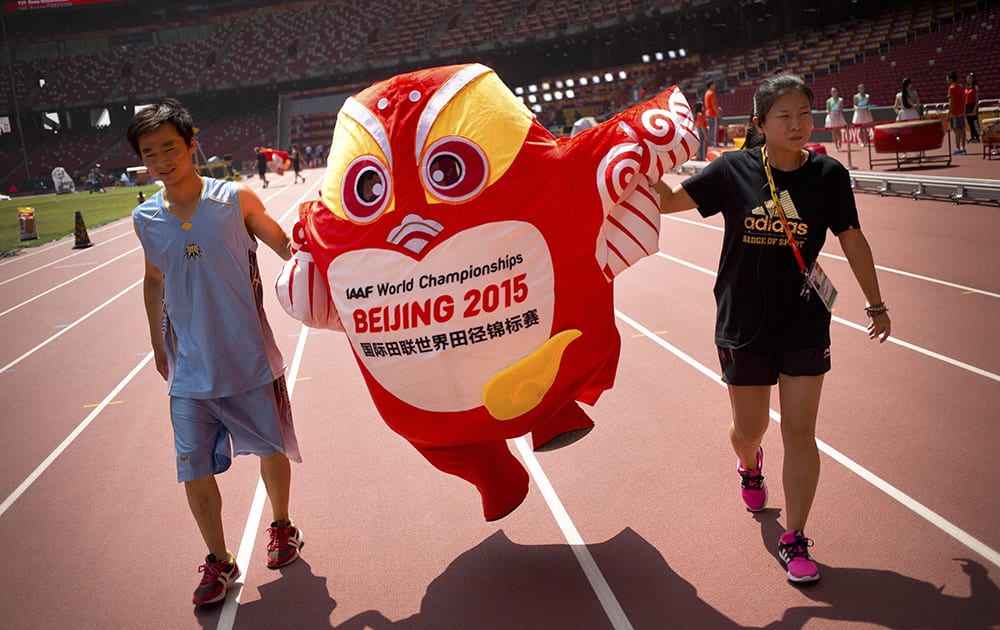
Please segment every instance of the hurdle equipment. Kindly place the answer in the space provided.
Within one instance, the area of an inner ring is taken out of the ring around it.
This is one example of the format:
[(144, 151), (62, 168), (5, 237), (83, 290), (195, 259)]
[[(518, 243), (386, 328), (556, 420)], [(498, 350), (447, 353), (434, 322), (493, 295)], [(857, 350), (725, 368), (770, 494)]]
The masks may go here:
[(980, 122), (981, 140), (983, 152), (983, 159), (991, 160), (994, 155), (1000, 154), (1000, 117), (982, 119)]
[(74, 249), (80, 249), (92, 246), (92, 243), (87, 232), (87, 231), (81, 211), (75, 211), (75, 242)]
[[(871, 141), (868, 145), (869, 169), (878, 164), (896, 164), (896, 171), (905, 166), (921, 166), (933, 163), (944, 163), (949, 166), (952, 160), (951, 151), (951, 135), (945, 132), (941, 120), (936, 119), (906, 121), (875, 125)], [(941, 148), (947, 137), (947, 151), (942, 155), (926, 155), (925, 152)], [(893, 158), (874, 159), (872, 155), (873, 151), (880, 154), (895, 153)]]

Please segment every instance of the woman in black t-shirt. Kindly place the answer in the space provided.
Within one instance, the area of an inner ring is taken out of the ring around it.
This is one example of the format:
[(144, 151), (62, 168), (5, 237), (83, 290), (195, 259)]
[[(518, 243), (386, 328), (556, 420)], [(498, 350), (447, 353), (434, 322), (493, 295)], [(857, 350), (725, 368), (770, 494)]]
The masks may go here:
[[(785, 450), (783, 473), (788, 530), (778, 541), (779, 554), (793, 583), (819, 580), (818, 568), (807, 553), (811, 542), (803, 533), (818, 483), (820, 461), (814, 433), (824, 375), (830, 368), (830, 290), (813, 267), (829, 230), (837, 236), (857, 281), (868, 302), (869, 336), (884, 342), (890, 334), (890, 320), (882, 300), (869, 244), (861, 231), (848, 172), (837, 160), (804, 149), (812, 130), (812, 92), (801, 79), (787, 74), (766, 78), (754, 95), (754, 110), (743, 151), (726, 152), (700, 172), (673, 188), (660, 181), (655, 187), (661, 198), (661, 212), (665, 214), (696, 208), (705, 218), (721, 212), (725, 222), (724, 242), (714, 291), (717, 303), (715, 339), (734, 414), (729, 433), (737, 459), (743, 499), (750, 511), (764, 510), (768, 492), (762, 476), (763, 453), (760, 445), (768, 425), (771, 387), (779, 385), (782, 439)], [(804, 283), (809, 271), (818, 289)]]

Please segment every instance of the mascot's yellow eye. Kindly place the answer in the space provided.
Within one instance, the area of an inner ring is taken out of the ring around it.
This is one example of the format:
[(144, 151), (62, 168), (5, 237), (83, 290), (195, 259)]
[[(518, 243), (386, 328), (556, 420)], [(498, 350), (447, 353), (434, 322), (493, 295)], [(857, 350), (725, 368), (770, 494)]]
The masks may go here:
[(478, 195), (489, 180), (489, 164), (483, 150), (469, 139), (451, 136), (436, 141), (428, 150), (423, 161), (422, 176), (425, 189), (436, 198), (446, 203), (458, 203), (466, 201)]
[(385, 211), (391, 196), (391, 180), (386, 166), (374, 156), (361, 156), (349, 164), (343, 176), (341, 188), (341, 200), (344, 212), (350, 220), (362, 224), (370, 223), (378, 219)]

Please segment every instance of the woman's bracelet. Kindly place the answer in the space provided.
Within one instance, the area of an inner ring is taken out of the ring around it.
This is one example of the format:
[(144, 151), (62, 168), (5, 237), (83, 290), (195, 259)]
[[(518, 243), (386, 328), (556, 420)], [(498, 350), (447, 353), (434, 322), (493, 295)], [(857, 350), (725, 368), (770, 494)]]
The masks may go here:
[(887, 313), (888, 309), (884, 302), (880, 302), (880, 303), (868, 306), (865, 309), (866, 315), (871, 318), (875, 316), (880, 314)]

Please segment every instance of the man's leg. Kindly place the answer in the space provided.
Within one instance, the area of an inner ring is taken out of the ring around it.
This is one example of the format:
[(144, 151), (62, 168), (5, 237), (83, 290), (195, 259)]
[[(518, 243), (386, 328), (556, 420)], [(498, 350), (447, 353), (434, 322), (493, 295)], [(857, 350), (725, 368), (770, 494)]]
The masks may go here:
[(209, 552), (218, 559), (224, 561), (228, 556), (222, 521), (222, 498), (214, 475), (208, 475), (195, 480), (184, 482), (188, 503)]
[(277, 452), (269, 456), (260, 458), (260, 473), (265, 486), (272, 510), (273, 521), (289, 521), (289, 507), (291, 472), (291, 467), (288, 459), (283, 453)]
[(277, 569), (292, 563), (299, 557), (303, 542), (302, 532), (289, 516), (289, 503), (291, 472), (290, 460), (282, 453), (278, 452), (260, 459), (260, 471), (271, 504), (273, 521), (267, 531), (269, 536), (266, 565), (269, 569)]

